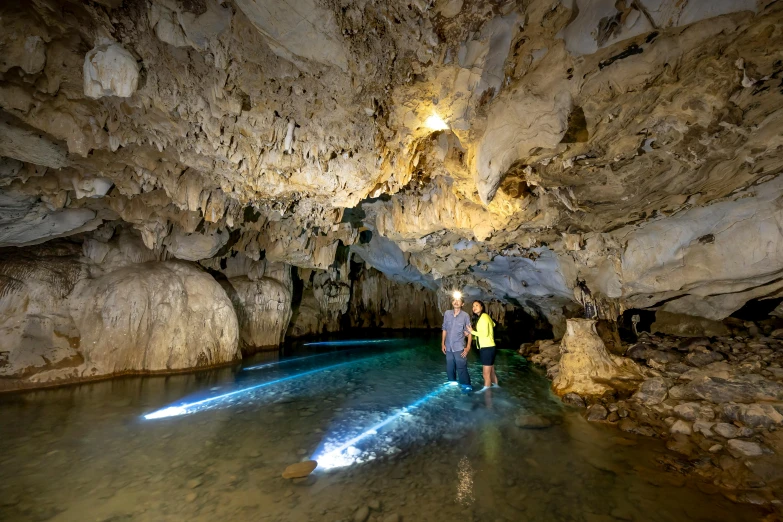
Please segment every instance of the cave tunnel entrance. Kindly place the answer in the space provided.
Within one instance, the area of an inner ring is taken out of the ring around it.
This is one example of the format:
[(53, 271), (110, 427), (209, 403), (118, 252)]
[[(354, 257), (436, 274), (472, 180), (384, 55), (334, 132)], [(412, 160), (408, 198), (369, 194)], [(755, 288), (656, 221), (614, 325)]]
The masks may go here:
[[(518, 349), (521, 344), (544, 339), (553, 339), (554, 335), (552, 326), (542, 313), (531, 314), (517, 302), (512, 310), (506, 311), (504, 324), (497, 327), (495, 333), (496, 341), (500, 347)], [(527, 303), (533, 311), (537, 311), (537, 307), (532, 303)]]
[(642, 309), (628, 309), (619, 318), (617, 326), (620, 338), (623, 342), (636, 342), (636, 336), (633, 330), (633, 316), (638, 315), (640, 320), (637, 324), (637, 332), (650, 332), (652, 323), (655, 322), (655, 311)]
[(748, 302), (741, 308), (730, 315), (730, 317), (746, 321), (760, 322), (770, 320), (782, 320), (774, 316), (769, 315), (773, 310), (783, 302), (783, 298), (774, 298), (772, 299), (755, 299)]

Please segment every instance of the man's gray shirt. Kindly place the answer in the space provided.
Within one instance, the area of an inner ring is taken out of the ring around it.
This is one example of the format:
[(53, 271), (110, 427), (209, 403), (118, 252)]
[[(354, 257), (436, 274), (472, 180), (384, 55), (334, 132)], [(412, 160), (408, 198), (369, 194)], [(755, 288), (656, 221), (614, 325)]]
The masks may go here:
[(445, 311), (442, 330), (446, 332), (446, 339), (445, 343), (447, 351), (461, 351), (465, 349), (467, 343), (463, 332), (470, 327), (470, 319), (468, 315), (465, 311), (460, 311), (455, 318), (453, 309)]

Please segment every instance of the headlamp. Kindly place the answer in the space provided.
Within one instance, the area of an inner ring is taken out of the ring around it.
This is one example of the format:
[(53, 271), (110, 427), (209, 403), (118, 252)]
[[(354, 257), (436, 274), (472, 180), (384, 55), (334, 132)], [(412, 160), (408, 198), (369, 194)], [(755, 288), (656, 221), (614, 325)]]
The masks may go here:
[(459, 291), (454, 291), (452, 295), (453, 299), (462, 299), (462, 293)]

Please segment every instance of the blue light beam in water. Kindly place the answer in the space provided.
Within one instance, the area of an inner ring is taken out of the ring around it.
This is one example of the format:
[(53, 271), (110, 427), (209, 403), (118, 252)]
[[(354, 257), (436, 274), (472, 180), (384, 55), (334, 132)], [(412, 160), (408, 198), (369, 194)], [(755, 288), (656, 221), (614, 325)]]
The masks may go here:
[(332, 365), (300, 373), (255, 385), (194, 402), (182, 404), (161, 409), (143, 416), (147, 420), (159, 419), (168, 417), (184, 415), (194, 413), (203, 409), (205, 404), (224, 399), (254, 390), (311, 375), (324, 371), (338, 368), (375, 358), (380, 356), (374, 356)]
[(304, 343), (303, 346), (349, 346), (356, 345), (375, 344), (380, 343), (393, 342), (398, 339), (377, 339), (375, 340), (354, 340), (332, 341), (324, 341), (318, 342)]
[(288, 359), (266, 363), (261, 364), (248, 367), (243, 369), (244, 371), (255, 370), (261, 369), (278, 365), (286, 364), (292, 362), (293, 362), (336, 354), (345, 353), (355, 351), (352, 349), (347, 350), (342, 350), (319, 354)]
[(440, 386), (434, 391), (426, 395), (375, 425), (347, 441), (333, 448), (312, 457), (318, 463), (317, 467), (323, 469), (329, 469), (351, 465), (355, 462), (355, 457), (345, 454), (346, 450), (352, 447), (359, 442), (371, 436), (376, 435), (378, 431), (404, 415), (408, 415), (410, 411), (421, 406), (425, 403), (437, 396), (449, 388), (449, 382)]

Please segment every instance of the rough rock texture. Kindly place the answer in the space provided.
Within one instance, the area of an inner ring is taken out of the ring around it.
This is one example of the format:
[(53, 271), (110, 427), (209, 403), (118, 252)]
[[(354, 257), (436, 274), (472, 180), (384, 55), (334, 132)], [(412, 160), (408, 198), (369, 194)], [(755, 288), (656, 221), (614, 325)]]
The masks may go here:
[(352, 327), (408, 328), (441, 328), (443, 317), (437, 294), (431, 290), (412, 283), (400, 283), (391, 280), (378, 271), (373, 269), (363, 272), (353, 284), (349, 312)]
[(583, 319), (568, 319), (566, 333), (561, 342), (561, 356), (559, 362), (559, 372), (553, 382), (553, 388), (558, 395), (573, 393), (589, 397), (601, 396), (613, 390), (619, 383), (639, 381), (641, 377), (634, 363), (631, 360), (610, 356), (595, 329), (595, 321)]
[[(665, 439), (671, 455), (663, 457), (660, 462), (697, 482), (705, 483), (734, 501), (775, 506), (783, 494), (783, 476), (777, 471), (783, 451), (783, 439), (780, 435), (783, 424), (783, 401), (781, 394), (783, 383), (783, 341), (766, 335), (779, 326), (779, 318), (755, 323), (747, 321), (732, 330), (732, 335), (714, 338), (678, 338), (643, 332), (634, 345), (626, 346), (626, 355), (639, 362), (638, 369), (645, 379), (630, 398), (622, 398), (619, 393), (585, 398), (588, 406), (584, 413), (588, 421), (606, 423), (626, 432)], [(551, 355), (551, 343), (543, 342), (536, 345), (524, 345), (520, 351), (529, 355), (533, 362), (546, 366), (548, 375), (555, 375), (555, 383), (563, 371), (564, 354), (559, 361)], [(690, 355), (714, 354), (713, 362), (703, 365)], [(760, 333), (754, 336), (747, 334), (751, 329)]]
[(230, 299), (214, 278), (195, 265), (181, 261), (158, 261), (133, 234), (121, 233), (106, 242), (95, 240), (81, 245), (65, 242), (24, 249), (4, 249), (0, 257), (0, 390), (61, 383), (123, 373), (182, 370), (231, 362), (237, 358), (237, 320)]
[[(779, 197), (781, 103), (779, 93), (783, 6), (769, 1), (505, 2), (387, 2), (296, 0), (283, 4), (271, 0), (107, 2), (45, 0), (2, 4), (0, 76), (0, 245), (30, 245), (65, 236), (81, 237), (105, 223), (124, 223), (140, 233), (146, 248), (179, 259), (217, 265), (239, 255), (328, 273), (346, 247), (393, 280), (419, 284), (437, 291), (462, 288), (469, 297), (494, 298), (549, 321), (558, 337), (565, 332), (565, 319), (580, 315), (587, 287), (600, 319), (615, 319), (624, 309), (643, 308), (721, 320), (750, 300), (776, 297), (783, 289)], [(345, 276), (327, 275), (304, 290), (303, 313), (293, 317), (299, 331), (332, 324), (346, 308)]]
[(251, 281), (246, 275), (225, 280), (222, 285), (232, 302), (236, 313), (239, 326), (239, 336), (241, 347), (248, 353), (260, 348), (278, 347), (283, 340), (291, 317), (291, 303), (292, 293), (290, 277), (283, 281), (267, 277)]

